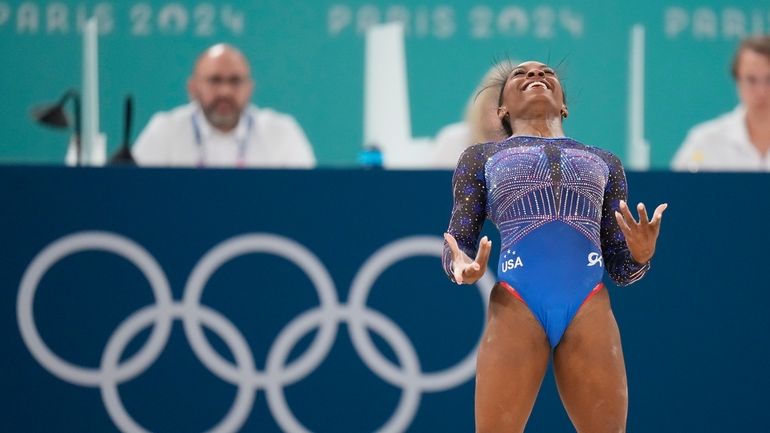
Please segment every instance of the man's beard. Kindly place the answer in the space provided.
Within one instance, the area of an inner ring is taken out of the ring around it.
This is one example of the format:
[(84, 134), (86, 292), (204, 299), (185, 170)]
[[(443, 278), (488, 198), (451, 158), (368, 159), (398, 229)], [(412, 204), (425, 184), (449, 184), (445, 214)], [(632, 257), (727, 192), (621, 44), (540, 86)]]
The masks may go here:
[[(236, 126), (240, 118), (242, 109), (236, 105), (235, 101), (228, 99), (219, 99), (206, 106), (202, 107), (206, 119), (215, 127), (222, 130), (231, 130)], [(224, 114), (217, 111), (217, 104), (225, 102), (236, 108), (229, 113)]]

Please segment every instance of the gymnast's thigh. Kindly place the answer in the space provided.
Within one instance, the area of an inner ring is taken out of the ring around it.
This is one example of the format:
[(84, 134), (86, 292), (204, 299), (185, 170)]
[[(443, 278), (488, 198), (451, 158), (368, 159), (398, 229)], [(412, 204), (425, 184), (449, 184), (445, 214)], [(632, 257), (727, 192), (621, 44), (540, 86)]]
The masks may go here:
[(522, 432), (532, 409), (549, 362), (550, 348), (547, 338), (539, 321), (533, 316), (528, 307), (509, 293), (502, 287), (496, 284), (490, 297), (489, 318), (480, 344), (477, 364), (476, 387), (476, 433), (499, 432)]
[(625, 432), (628, 403), (628, 392), (624, 360), (618, 327), (611, 309), (608, 292), (604, 288), (584, 304), (569, 326), (554, 353), (554, 372), (560, 395), (569, 416), (579, 433)]

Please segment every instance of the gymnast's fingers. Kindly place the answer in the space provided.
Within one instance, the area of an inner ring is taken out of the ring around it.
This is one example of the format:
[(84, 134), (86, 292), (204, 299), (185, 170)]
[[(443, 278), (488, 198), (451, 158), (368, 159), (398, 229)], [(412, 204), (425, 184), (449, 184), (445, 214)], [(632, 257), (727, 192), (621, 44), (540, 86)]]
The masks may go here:
[(637, 224), (636, 220), (632, 214), (627, 204), (624, 200), (620, 200), (619, 206), (620, 212), (624, 219), (627, 227), (632, 223)]
[(444, 233), (444, 237), (451, 251), (453, 260), (459, 259), (460, 257), (459, 251), (459, 247), (456, 240), (452, 234), (448, 233)]
[(475, 262), (479, 265), (480, 270), (486, 267), (488, 262), (491, 251), (492, 242), (485, 236), (481, 241), (479, 245), (479, 249), (476, 258)]
[(453, 266), (453, 273), (454, 279), (457, 284), (462, 284), (464, 281), (464, 275), (466, 271), (466, 266), (464, 265), (460, 265), (459, 268)]
[(655, 209), (651, 223), (654, 224), (660, 223), (662, 216), (663, 212), (667, 209), (668, 204), (666, 203), (660, 205)]
[(637, 210), (639, 215), (639, 223), (643, 225), (649, 224), (649, 220), (646, 208), (644, 204), (640, 202), (637, 206)]
[(630, 228), (623, 217), (620, 212), (616, 211), (615, 210), (615, 214), (616, 220), (623, 234), (624, 234), (627, 238), (630, 233)]

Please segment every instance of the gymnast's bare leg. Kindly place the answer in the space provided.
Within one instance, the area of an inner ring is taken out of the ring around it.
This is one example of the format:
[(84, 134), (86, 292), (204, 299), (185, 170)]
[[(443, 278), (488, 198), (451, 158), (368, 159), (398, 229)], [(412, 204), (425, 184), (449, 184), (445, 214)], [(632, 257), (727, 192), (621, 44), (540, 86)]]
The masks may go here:
[(558, 389), (565, 408), (578, 433), (625, 433), (628, 407), (628, 391), (625, 366), (618, 327), (611, 309), (609, 296), (605, 288), (586, 302), (577, 313), (554, 352), (554, 372)]
[(550, 346), (541, 325), (532, 314), (526, 305), (514, 297), (502, 286), (496, 284), (490, 296), (489, 317), (480, 345), (477, 363), (475, 411), (476, 409), (476, 433), (523, 432), (548, 366), (550, 354)]

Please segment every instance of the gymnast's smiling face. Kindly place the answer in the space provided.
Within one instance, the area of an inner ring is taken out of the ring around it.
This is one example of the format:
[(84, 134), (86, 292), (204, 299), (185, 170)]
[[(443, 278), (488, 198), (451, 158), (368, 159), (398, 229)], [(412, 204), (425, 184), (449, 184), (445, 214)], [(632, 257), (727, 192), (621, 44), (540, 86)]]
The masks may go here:
[(524, 120), (529, 119), (537, 119), (564, 118), (568, 114), (562, 85), (555, 71), (547, 65), (536, 61), (528, 61), (518, 65), (511, 70), (501, 91), (499, 104), (498, 115), (503, 123), (510, 123), (511, 118)]

